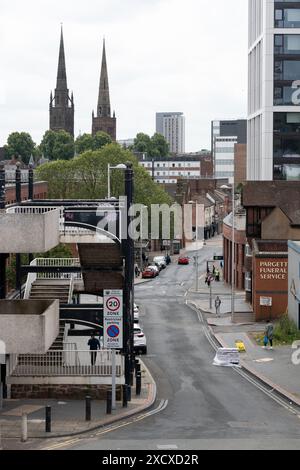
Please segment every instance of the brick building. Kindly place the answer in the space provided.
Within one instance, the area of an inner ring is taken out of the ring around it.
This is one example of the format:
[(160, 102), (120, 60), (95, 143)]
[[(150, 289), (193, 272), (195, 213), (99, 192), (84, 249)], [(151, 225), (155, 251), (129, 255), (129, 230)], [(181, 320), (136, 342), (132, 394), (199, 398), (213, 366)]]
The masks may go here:
[(268, 181), (261, 182), (247, 182), (244, 186), (242, 196), (242, 202), (246, 212), (246, 236), (247, 240), (245, 262), (245, 268), (247, 296), (252, 303), (257, 321), (280, 317), (285, 313), (288, 305), (288, 240), (300, 240), (300, 182), (294, 181), (289, 182), (281, 181), (272, 182)]
[(235, 144), (234, 150), (234, 154), (235, 176), (235, 185), (239, 185), (243, 183), (247, 180), (247, 145), (245, 144)]
[[(234, 248), (234, 257), (235, 261), (234, 270), (235, 285), (236, 289), (243, 290), (245, 289), (245, 274), (244, 261), (247, 241), (246, 236), (246, 212), (241, 208), (236, 211), (234, 237), (235, 241)], [(224, 275), (224, 281), (231, 285), (232, 281), (232, 256), (233, 252), (232, 227), (232, 213), (223, 220), (223, 231)]]

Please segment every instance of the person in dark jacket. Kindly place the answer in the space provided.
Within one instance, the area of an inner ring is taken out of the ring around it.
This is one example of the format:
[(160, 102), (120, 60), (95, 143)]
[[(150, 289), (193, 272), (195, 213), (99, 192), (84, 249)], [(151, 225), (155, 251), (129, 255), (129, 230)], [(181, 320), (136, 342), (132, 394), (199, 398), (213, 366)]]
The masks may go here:
[(90, 352), (91, 358), (91, 365), (94, 366), (96, 362), (97, 354), (97, 350), (100, 350), (101, 348), (99, 340), (96, 337), (95, 339), (95, 334), (93, 334), (92, 333), (91, 338), (88, 342), (88, 346), (90, 347), (91, 354)]

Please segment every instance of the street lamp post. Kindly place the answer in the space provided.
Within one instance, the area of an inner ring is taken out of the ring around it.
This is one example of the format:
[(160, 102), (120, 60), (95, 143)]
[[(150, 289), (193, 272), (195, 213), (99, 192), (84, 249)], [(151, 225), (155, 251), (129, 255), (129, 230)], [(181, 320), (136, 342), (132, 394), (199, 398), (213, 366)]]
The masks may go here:
[(111, 179), (110, 177), (112, 168), (113, 169), (117, 169), (126, 170), (127, 168), (127, 166), (123, 164), (120, 164), (115, 166), (108, 164), (108, 199), (111, 199)]

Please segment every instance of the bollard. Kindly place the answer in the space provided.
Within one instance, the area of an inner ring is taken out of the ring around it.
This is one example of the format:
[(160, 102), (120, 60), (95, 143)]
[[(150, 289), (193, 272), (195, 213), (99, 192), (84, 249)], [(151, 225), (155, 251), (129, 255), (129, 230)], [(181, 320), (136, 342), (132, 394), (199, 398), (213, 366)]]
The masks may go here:
[(45, 411), (45, 432), (47, 433), (51, 433), (51, 406), (46, 406)]
[(90, 396), (86, 396), (85, 399), (85, 414), (86, 418), (85, 418), (87, 422), (91, 421), (91, 398)]
[(141, 385), (142, 379), (140, 371), (138, 374), (137, 372), (136, 379), (136, 395), (139, 396), (141, 395)]
[(136, 377), (138, 373), (141, 373), (141, 366), (142, 365), (138, 364), (136, 366)]
[(126, 408), (127, 408), (128, 404), (127, 395), (127, 385), (123, 385), (122, 388), (123, 403), (123, 407)]
[(127, 385), (127, 398), (128, 402), (131, 402), (132, 397), (131, 392), (131, 386), (129, 385)]
[(113, 414), (112, 413), (112, 391), (107, 391), (107, 400), (106, 413), (109, 415)]
[(25, 443), (26, 441), (27, 443), (28, 435), (28, 427), (27, 414), (25, 413), (22, 414), (22, 419), (21, 442)]

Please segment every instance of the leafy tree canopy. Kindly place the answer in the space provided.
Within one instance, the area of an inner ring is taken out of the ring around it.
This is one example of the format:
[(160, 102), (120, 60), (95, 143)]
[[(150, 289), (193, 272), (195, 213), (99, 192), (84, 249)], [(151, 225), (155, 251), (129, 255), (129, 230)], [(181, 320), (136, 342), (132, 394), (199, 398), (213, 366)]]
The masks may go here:
[[(135, 197), (135, 202), (149, 206), (152, 204), (171, 204), (172, 201), (169, 195), (156, 183), (152, 179), (146, 170), (140, 166), (136, 158), (129, 150), (125, 150), (117, 144), (110, 144), (104, 146), (101, 150), (93, 151), (89, 150), (71, 161), (56, 161), (43, 165), (37, 169), (38, 177), (49, 183), (49, 198), (94, 199), (103, 199), (107, 197), (107, 180), (108, 164), (115, 166), (121, 164), (132, 163), (134, 171)], [(116, 169), (111, 171), (111, 192), (112, 196), (117, 197), (124, 195), (124, 171)]]
[(47, 130), (45, 134), (40, 145), (40, 151), (44, 156), (46, 158), (50, 160), (71, 160), (74, 156), (74, 140), (72, 136), (67, 132), (63, 130), (56, 132), (51, 130)]
[(95, 136), (86, 133), (81, 136), (78, 137), (75, 142), (75, 149), (77, 154), (81, 154), (89, 150), (99, 150), (106, 145), (112, 143), (112, 139), (111, 138), (107, 133), (99, 131)]
[(14, 157), (21, 157), (22, 161), (26, 164), (28, 164), (30, 160), (31, 155), (35, 154), (36, 145), (33, 141), (29, 133), (23, 132), (14, 132), (9, 135), (7, 141), (7, 145), (5, 145), (5, 153), (6, 157), (10, 158)]
[(151, 137), (149, 135), (142, 133), (138, 133), (134, 141), (133, 150), (137, 152), (147, 153), (149, 157), (165, 157), (169, 155), (169, 146), (163, 135), (156, 133)]

